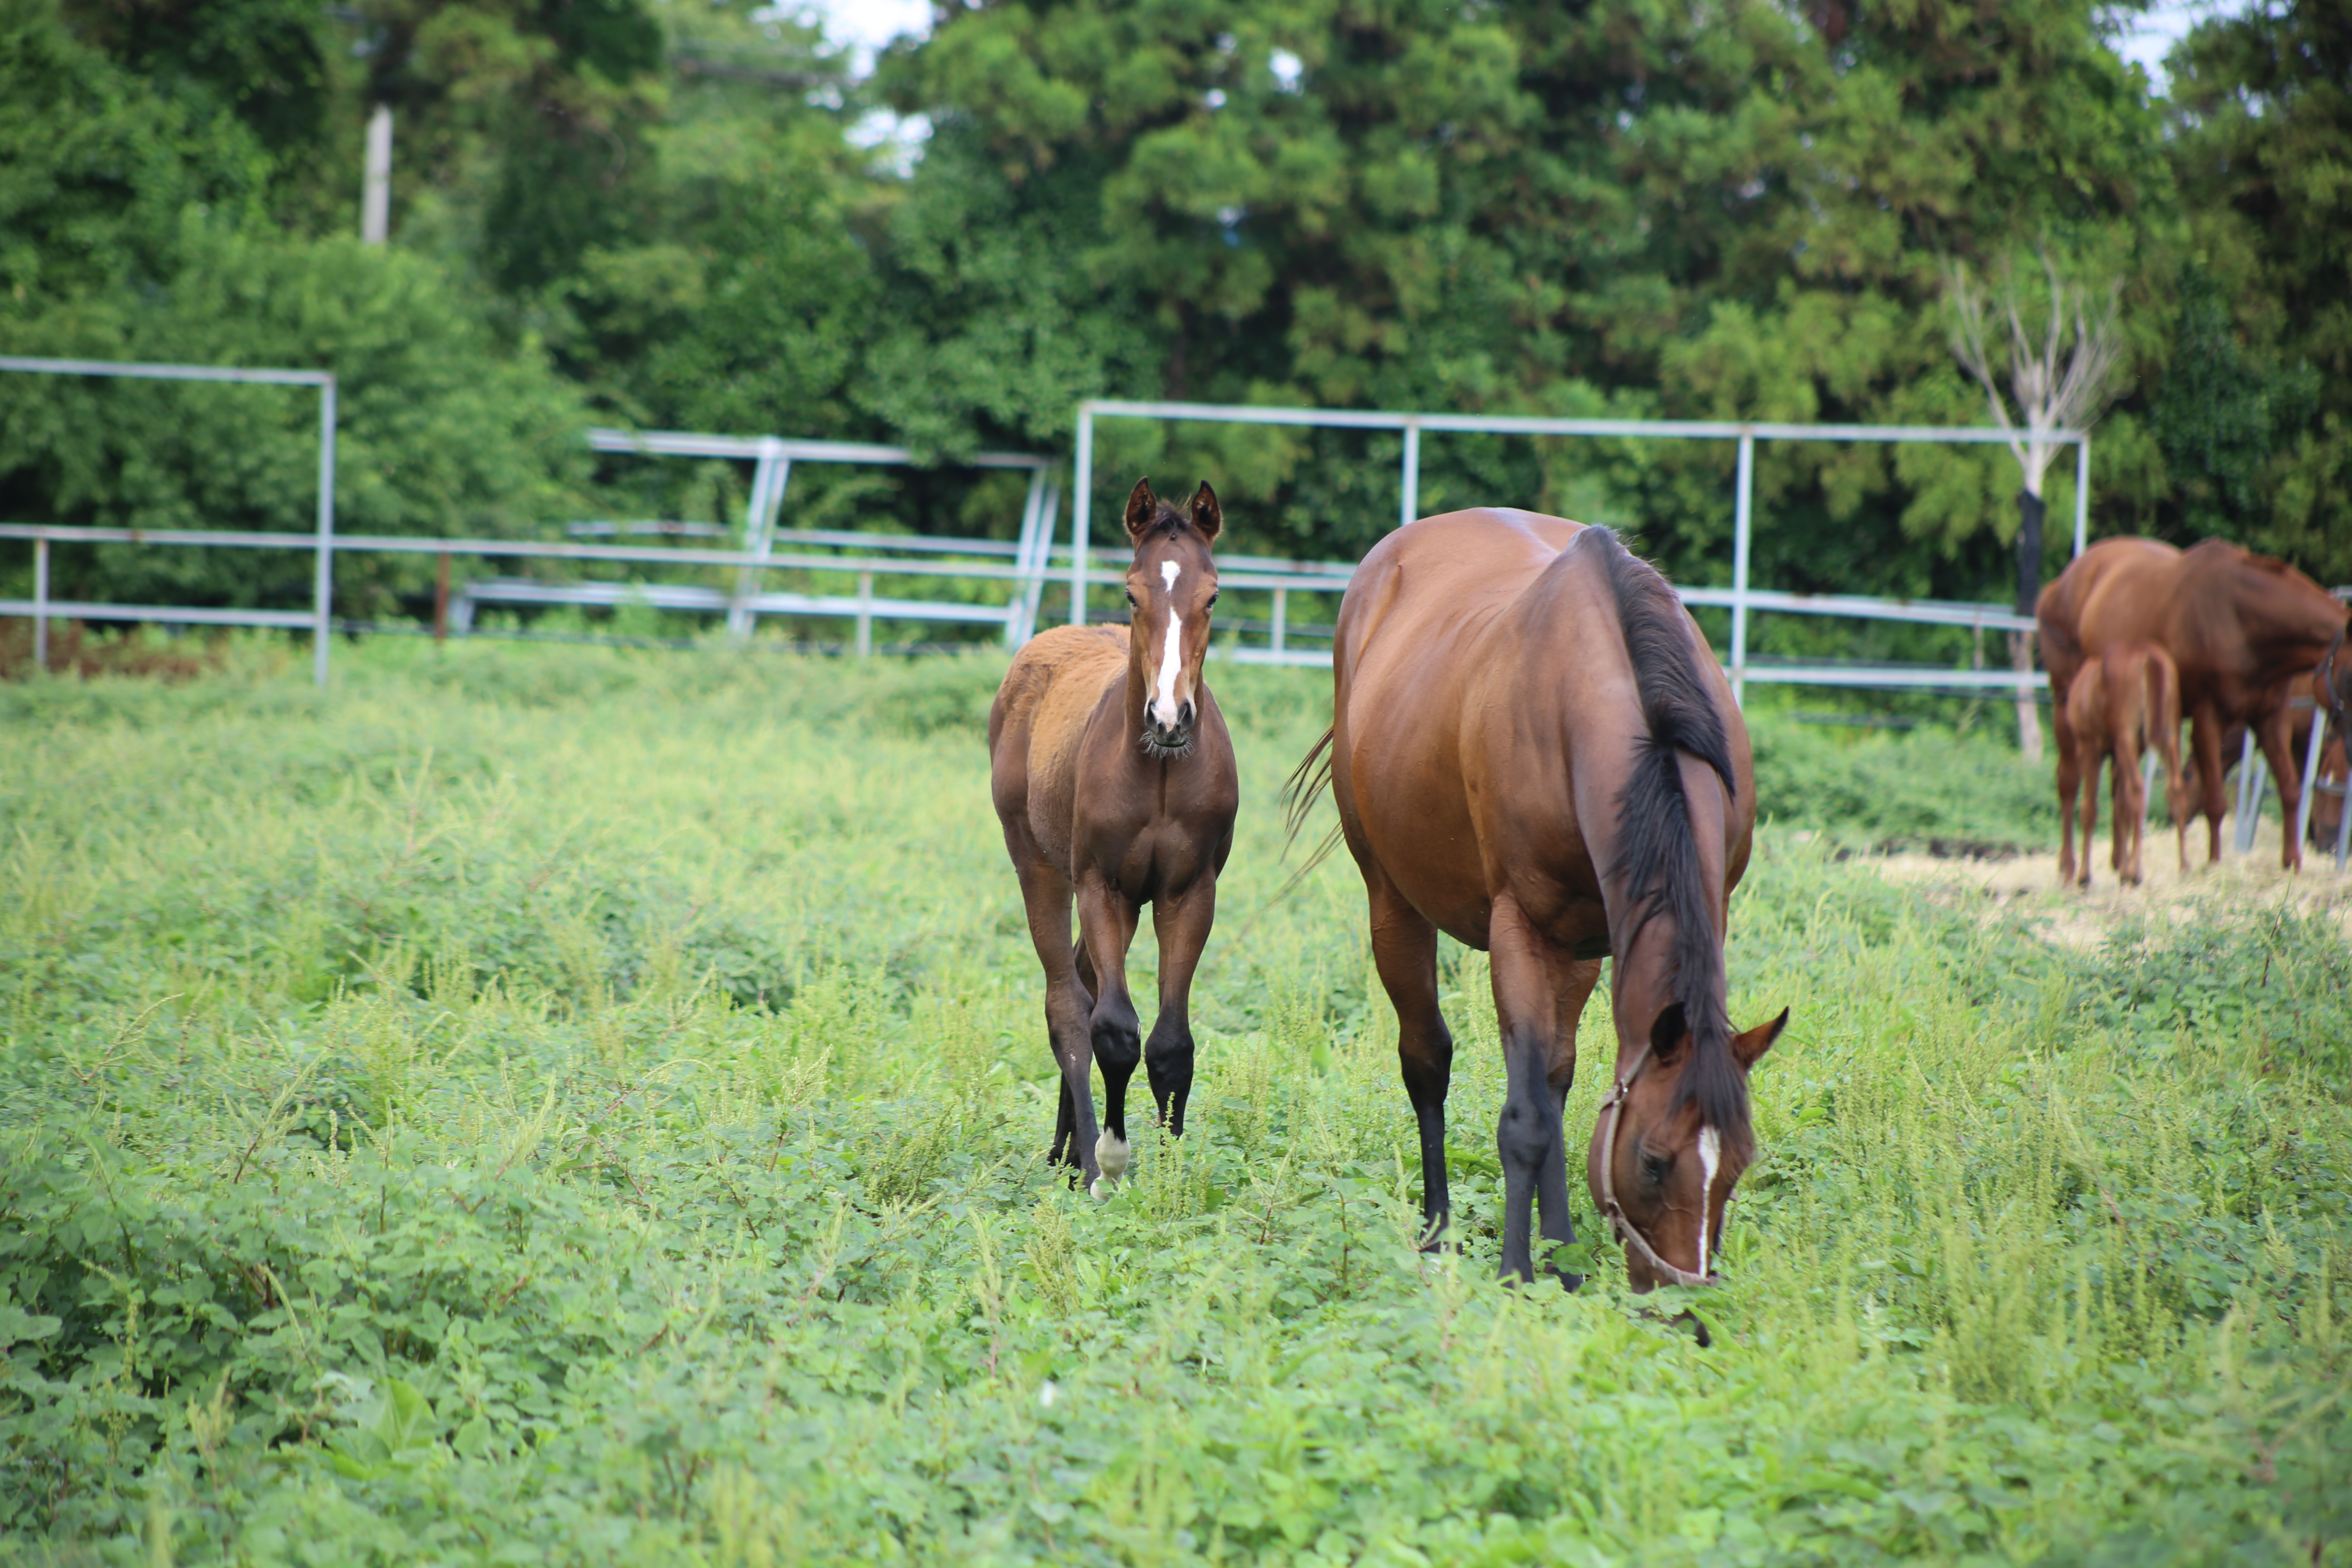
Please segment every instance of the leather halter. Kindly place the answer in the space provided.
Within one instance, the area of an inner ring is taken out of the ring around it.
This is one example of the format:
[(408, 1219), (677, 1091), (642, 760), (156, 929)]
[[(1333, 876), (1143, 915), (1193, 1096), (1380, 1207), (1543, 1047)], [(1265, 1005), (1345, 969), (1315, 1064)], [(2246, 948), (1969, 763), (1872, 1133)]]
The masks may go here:
[(1704, 1275), (1684, 1270), (1664, 1259), (1629, 1220), (1617, 1200), (1614, 1190), (1614, 1161), (1623, 1105), (1636, 1079), (1651, 1057), (1651, 1047), (1644, 1044), (1601, 1108), (1608, 1121), (1602, 1151), (1601, 1210), (1629, 1251), (1639, 1253), (1654, 1273), (1668, 1283), (1695, 1288), (1720, 1284), (1719, 1276), (1711, 1273)]

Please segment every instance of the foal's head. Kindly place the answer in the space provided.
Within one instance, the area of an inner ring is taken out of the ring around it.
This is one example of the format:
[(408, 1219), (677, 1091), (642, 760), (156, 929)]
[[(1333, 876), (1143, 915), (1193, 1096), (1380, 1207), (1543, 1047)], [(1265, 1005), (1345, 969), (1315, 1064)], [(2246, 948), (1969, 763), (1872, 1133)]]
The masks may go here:
[(1197, 716), (1195, 700), (1209, 639), (1211, 609), (1217, 598), (1217, 575), (1210, 547), (1222, 527), (1221, 509), (1212, 489), (1203, 481), (1182, 512), (1154, 496), (1146, 480), (1139, 480), (1129, 498), (1123, 516), (1135, 552), (1127, 576), (1127, 598), (1131, 610), (1130, 664), (1145, 692), (1144, 718), (1139, 743), (1149, 755), (1174, 758), (1192, 750)]
[(1658, 1260), (1692, 1279), (1675, 1280), (1660, 1271), (1642, 1247), (1629, 1239), (1625, 1250), (1631, 1286), (1643, 1293), (1663, 1283), (1689, 1283), (1710, 1277), (1717, 1255), (1727, 1205), (1756, 1147), (1744, 1091), (1748, 1072), (1787, 1026), (1789, 1013), (1727, 1040), (1727, 1068), (1737, 1072), (1736, 1093), (1693, 1091), (1685, 1074), (1697, 1046), (1685, 1023), (1682, 1005), (1669, 1005), (1654, 1022), (1649, 1050), (1622, 1092), (1623, 1103), (1614, 1119), (1605, 1111), (1597, 1123), (1588, 1159), (1589, 1185), (1606, 1220), (1610, 1199)]

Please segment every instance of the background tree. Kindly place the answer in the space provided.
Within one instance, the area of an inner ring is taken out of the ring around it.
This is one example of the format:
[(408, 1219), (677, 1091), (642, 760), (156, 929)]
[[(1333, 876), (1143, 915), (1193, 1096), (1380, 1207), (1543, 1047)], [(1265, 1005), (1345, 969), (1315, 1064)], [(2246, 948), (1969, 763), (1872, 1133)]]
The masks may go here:
[[(2021, 469), (2017, 543), (2016, 613), (2032, 616), (2041, 588), (2046, 474), (2052, 462), (2066, 448), (2052, 432), (2087, 429), (2105, 408), (2125, 349), (2116, 315), (2120, 282), (2108, 287), (2104, 301), (2095, 307), (2088, 286), (2063, 280), (2055, 262), (2045, 249), (2040, 253), (2044, 288), (2035, 299), (2008, 265), (1999, 284), (1984, 289), (1973, 285), (1964, 264), (1955, 266), (1949, 277), (1954, 316), (1951, 350), (1984, 390), (1995, 423), (2011, 433), (2009, 447)], [(2016, 701), (2021, 751), (2037, 762), (2043, 749), (2032, 690), (2021, 679)], [(2014, 631), (2010, 637), (2014, 667), (2022, 678), (2032, 669), (2032, 634)], [(2003, 325), (2007, 326), (2007, 374), (1994, 365), (1995, 341)], [(2028, 313), (2038, 319), (2029, 330)]]

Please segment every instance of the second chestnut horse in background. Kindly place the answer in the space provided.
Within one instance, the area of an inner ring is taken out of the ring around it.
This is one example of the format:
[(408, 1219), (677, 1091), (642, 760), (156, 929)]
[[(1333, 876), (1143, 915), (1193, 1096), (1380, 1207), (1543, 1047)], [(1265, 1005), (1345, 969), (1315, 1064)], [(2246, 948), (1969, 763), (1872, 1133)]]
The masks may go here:
[(2144, 747), (2152, 746), (2161, 759), (2181, 870), (2189, 870), (2186, 834), (2190, 807), (2179, 748), (2180, 723), (2178, 672), (2169, 656), (2153, 642), (2116, 643), (2077, 672), (2066, 695), (2066, 738), (2074, 748), (2074, 774), (2081, 784), (2081, 826), (2084, 848), (2077, 881), (2086, 888), (2091, 880), (2089, 847), (2095, 828), (2100, 763), (2111, 762), (2113, 806), (2111, 866), (2122, 882), (2137, 885), (2144, 879), (2143, 838), (2147, 803), (2141, 762)]

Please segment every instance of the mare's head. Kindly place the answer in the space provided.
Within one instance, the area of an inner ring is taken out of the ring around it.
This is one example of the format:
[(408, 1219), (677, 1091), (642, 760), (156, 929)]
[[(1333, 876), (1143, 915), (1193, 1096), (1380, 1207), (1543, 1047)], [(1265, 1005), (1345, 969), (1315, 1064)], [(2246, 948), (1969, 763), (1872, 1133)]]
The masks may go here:
[(1683, 1005), (1667, 1005), (1654, 1022), (1648, 1047), (1627, 1081), (1616, 1087), (1595, 1129), (1588, 1157), (1588, 1184), (1604, 1218), (1619, 1225), (1632, 1289), (1643, 1293), (1662, 1283), (1696, 1283), (1712, 1278), (1727, 1202), (1755, 1151), (1747, 1089), (1748, 1073), (1786, 1027), (1789, 1012), (1741, 1035), (1727, 1030), (1704, 1049), (1685, 1023)]
[(1210, 612), (1219, 594), (1211, 547), (1222, 528), (1221, 508), (1211, 488), (1203, 481), (1182, 511), (1154, 496), (1146, 480), (1139, 480), (1127, 502), (1123, 520), (1135, 552), (1127, 574), (1127, 599), (1131, 610), (1130, 669), (1145, 697), (1139, 745), (1148, 755), (1174, 758), (1192, 750), (1197, 720), (1196, 699), (1210, 634)]

